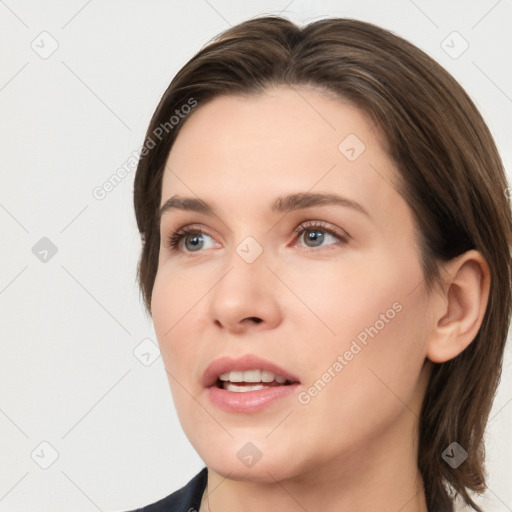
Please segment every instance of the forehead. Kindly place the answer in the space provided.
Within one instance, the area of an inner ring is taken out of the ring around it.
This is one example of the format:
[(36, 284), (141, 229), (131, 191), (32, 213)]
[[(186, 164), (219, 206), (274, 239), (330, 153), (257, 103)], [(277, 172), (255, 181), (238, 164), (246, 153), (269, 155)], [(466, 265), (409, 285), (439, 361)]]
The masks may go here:
[(381, 144), (380, 134), (364, 113), (354, 106), (312, 88), (296, 88), (281, 86), (250, 97), (232, 96), (221, 96), (197, 107), (183, 125), (168, 157), (162, 183), (162, 203), (171, 195), (209, 197), (219, 197), (225, 193), (227, 199), (246, 208), (260, 199), (279, 196), (293, 192), (318, 191), (335, 191), (348, 195), (369, 197), (382, 191), (383, 180), (396, 174)]

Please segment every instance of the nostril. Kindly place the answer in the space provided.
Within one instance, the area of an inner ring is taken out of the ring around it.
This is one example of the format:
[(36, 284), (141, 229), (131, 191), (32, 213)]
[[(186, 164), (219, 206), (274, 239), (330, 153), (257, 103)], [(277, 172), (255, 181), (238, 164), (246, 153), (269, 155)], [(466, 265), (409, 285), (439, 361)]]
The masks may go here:
[(256, 323), (258, 323), (262, 322), (262, 319), (261, 319), (257, 317), (250, 317), (247, 319), (252, 320)]

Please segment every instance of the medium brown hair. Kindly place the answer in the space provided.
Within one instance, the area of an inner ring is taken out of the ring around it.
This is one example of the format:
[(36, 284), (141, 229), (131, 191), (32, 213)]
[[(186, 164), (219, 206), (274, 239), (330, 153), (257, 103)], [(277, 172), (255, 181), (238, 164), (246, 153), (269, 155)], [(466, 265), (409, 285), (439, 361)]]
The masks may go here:
[[(371, 117), (384, 135), (387, 151), (400, 173), (399, 190), (411, 208), (416, 222), (426, 283), (430, 286), (439, 277), (439, 265), (471, 249), (480, 251), (489, 265), (491, 281), (489, 300), (481, 328), (472, 343), (456, 357), (444, 363), (434, 364), (420, 416), (418, 466), (422, 476), (429, 512), (452, 511), (455, 497), (459, 495), (477, 511), (481, 510), (472, 500), (468, 491), (483, 492), (485, 488), (484, 431), (499, 382), (511, 308), (511, 267), (512, 225), (505, 172), (489, 129), (472, 101), (455, 79), (429, 56), (409, 42), (378, 26), (357, 20), (337, 18), (325, 19), (300, 27), (282, 17), (266, 16), (249, 20), (233, 27), (216, 37), (198, 52), (176, 75), (165, 92), (152, 118), (146, 134), (146, 146), (136, 172), (134, 191), (135, 214), (143, 243), (137, 274), (147, 313), (151, 314), (151, 296), (157, 270), (160, 239), (158, 220), (163, 174), (167, 158), (186, 116), (181, 116), (178, 124), (169, 123), (170, 117), (194, 102), (200, 106), (220, 95), (247, 95), (258, 94), (275, 85), (319, 87), (355, 105)], [(467, 451), (469, 457), (455, 470), (442, 459), (442, 453), (454, 440)]]

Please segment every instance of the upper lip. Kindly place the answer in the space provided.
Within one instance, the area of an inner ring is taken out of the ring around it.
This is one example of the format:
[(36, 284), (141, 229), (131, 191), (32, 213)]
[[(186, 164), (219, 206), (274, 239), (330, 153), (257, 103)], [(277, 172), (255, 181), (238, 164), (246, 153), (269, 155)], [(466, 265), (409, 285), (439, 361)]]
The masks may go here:
[(235, 358), (227, 356), (223, 356), (218, 358), (208, 365), (203, 375), (202, 384), (206, 387), (210, 387), (214, 385), (220, 375), (233, 371), (243, 371), (257, 369), (268, 371), (285, 378), (289, 381), (294, 382), (299, 382), (298, 377), (272, 362), (250, 354)]

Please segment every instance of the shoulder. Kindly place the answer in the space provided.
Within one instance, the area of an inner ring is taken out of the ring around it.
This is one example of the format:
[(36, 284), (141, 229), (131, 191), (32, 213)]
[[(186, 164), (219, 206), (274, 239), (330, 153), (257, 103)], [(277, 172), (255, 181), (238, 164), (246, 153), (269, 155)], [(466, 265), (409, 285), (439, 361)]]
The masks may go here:
[(129, 512), (196, 512), (199, 510), (202, 497), (207, 481), (207, 468), (205, 467), (184, 486), (166, 497), (149, 505), (137, 509)]

